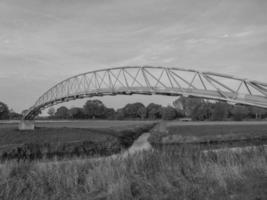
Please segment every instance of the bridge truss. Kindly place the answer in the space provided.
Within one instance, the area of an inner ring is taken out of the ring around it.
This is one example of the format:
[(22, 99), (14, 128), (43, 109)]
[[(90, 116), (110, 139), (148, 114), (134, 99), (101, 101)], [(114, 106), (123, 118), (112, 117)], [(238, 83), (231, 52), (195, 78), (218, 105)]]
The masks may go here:
[(178, 96), (182, 95), (185, 96), (197, 97), (224, 101), (235, 104), (241, 104), (267, 108), (267, 84), (222, 74), (177, 68), (159, 67), (144, 66), (140, 67), (121, 67), (98, 70), (77, 75), (69, 78), (57, 84), (42, 95), (36, 102), (23, 116), (23, 120), (32, 120), (43, 109), (63, 102), (67, 102), (72, 100), (107, 95), (129, 95), (136, 94), (151, 95), (155, 94), (159, 95)]

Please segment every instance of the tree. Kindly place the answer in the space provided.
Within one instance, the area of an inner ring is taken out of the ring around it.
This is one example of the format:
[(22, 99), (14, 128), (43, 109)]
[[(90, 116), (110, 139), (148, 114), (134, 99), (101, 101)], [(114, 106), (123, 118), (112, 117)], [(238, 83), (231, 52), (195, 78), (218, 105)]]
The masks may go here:
[(120, 108), (120, 110), (119, 108), (115, 114), (115, 119), (120, 120), (126, 119), (125, 118), (123, 108)]
[(76, 107), (74, 107), (69, 110), (69, 114), (70, 118), (75, 119), (81, 119), (85, 118), (85, 115), (82, 108)]
[(105, 110), (105, 114), (104, 115), (106, 119), (114, 119), (115, 117), (116, 112), (115, 111), (113, 108), (106, 108)]
[(17, 113), (12, 109), (10, 109), (9, 114), (9, 119), (16, 120), (18, 120), (22, 118), (22, 115), (18, 113)]
[(7, 105), (2, 102), (0, 102), (0, 120), (10, 119), (9, 118), (9, 110)]
[(173, 100), (173, 105), (176, 110), (179, 111), (185, 110), (184, 109), (183, 102), (181, 98), (183, 97), (179, 97), (179, 98), (174, 101)]
[(192, 117), (194, 110), (202, 104), (204, 104), (204, 100), (199, 98), (187, 97), (185, 97), (181, 96), (173, 102), (173, 106), (174, 105), (176, 109), (181, 110), (182, 110), (185, 116), (188, 117)]
[(52, 118), (53, 118), (55, 114), (55, 108), (54, 107), (50, 107), (48, 110), (48, 112), (47, 112), (51, 119)]
[(233, 119), (236, 121), (242, 121), (244, 119), (248, 117), (249, 112), (248, 107), (244, 106), (242, 106), (236, 105), (232, 110)]
[(213, 108), (212, 110), (212, 104), (208, 102), (202, 102), (204, 103), (197, 105), (199, 106), (195, 106), (193, 111), (192, 112), (191, 116), (192, 120), (202, 121), (211, 119), (212, 112)]
[(28, 109), (26, 109), (22, 111), (21, 114), (24, 115), (28, 112)]
[(142, 119), (146, 119), (147, 115), (147, 111), (145, 106), (143, 107), (139, 107), (137, 111), (137, 115)]
[(267, 113), (267, 109), (256, 107), (252, 106), (250, 107), (249, 108), (249, 114), (251, 118), (255, 118), (256, 120), (258, 119), (262, 119)]
[(212, 120), (215, 121), (220, 121), (224, 120), (228, 118), (228, 114), (229, 110), (228, 112), (229, 108), (228, 110), (229, 105), (226, 103), (220, 102), (218, 102), (214, 104), (214, 108), (212, 114)]
[(58, 108), (55, 114), (55, 117), (59, 119), (68, 119), (69, 117), (69, 111), (67, 107), (63, 106), (59, 107), (61, 108)]
[(161, 109), (162, 115), (162, 119), (167, 120), (172, 120), (176, 118), (177, 114), (176, 109), (170, 106), (166, 106), (168, 107), (164, 107)]
[(130, 119), (139, 118), (144, 118), (146, 115), (145, 107), (142, 103), (136, 102), (138, 103), (128, 104), (122, 109), (124, 117), (127, 118), (132, 118)]
[(147, 115), (149, 119), (160, 119), (162, 115), (161, 114), (161, 110), (162, 106), (157, 104), (151, 103), (147, 106), (146, 111), (147, 109)]
[(104, 104), (99, 100), (88, 100), (85, 104), (83, 108), (84, 110), (84, 112), (87, 118), (93, 119), (96, 118), (104, 118), (105, 116), (105, 112), (106, 108)]

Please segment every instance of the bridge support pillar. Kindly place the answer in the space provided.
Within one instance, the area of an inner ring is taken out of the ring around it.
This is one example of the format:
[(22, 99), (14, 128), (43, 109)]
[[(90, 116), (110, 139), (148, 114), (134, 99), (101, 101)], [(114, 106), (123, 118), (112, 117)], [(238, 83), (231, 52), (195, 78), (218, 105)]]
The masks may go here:
[(34, 130), (35, 126), (34, 125), (34, 120), (21, 120), (19, 124), (19, 130)]

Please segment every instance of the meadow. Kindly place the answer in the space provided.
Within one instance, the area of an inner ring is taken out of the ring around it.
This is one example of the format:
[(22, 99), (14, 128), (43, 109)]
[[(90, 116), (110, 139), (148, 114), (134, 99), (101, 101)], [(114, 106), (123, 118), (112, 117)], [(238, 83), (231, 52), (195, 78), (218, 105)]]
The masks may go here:
[(260, 147), (251, 151), (244, 151), (240, 153), (227, 152), (221, 153), (212, 153), (204, 154), (199, 151), (198, 147), (192, 148), (182, 147), (174, 150), (166, 148), (160, 152), (156, 150), (134, 154), (125, 158), (123, 157), (110, 158), (97, 160), (77, 159), (62, 161), (43, 162), (39, 161), (31, 162), (5, 162), (0, 165), (0, 199), (7, 200), (27, 199), (38, 200), (77, 200), (81, 199), (96, 200), (103, 200), (107, 199), (116, 200), (151, 200), (155, 199), (164, 200), (174, 199), (181, 200), (213, 199), (222, 200), (228, 199), (235, 200), (265, 200), (267, 197), (267, 159), (266, 152)]
[(37, 123), (37, 126), (34, 131), (19, 131), (14, 124), (3, 125), (0, 129), (0, 160), (7, 160), (13, 159), (20, 160), (31, 160), (48, 158), (49, 159), (55, 157), (59, 158), (79, 156), (106, 156), (118, 153), (124, 149), (127, 149), (134, 141), (137, 138), (143, 133), (149, 131), (154, 126), (154, 122), (127, 121), (123, 122), (101, 121), (77, 121), (68, 122), (49, 122)]
[[(162, 122), (155, 126), (155, 122), (121, 121), (117, 122), (109, 121), (79, 121), (76, 125), (83, 127), (78, 129), (74, 122), (48, 122), (38, 124), (38, 128), (33, 132), (19, 132), (13, 125), (3, 126), (0, 130), (0, 142), (1, 148), (8, 152), (18, 153), (18, 144), (21, 151), (27, 152), (26, 159), (17, 159), (19, 154), (12, 159), (12, 153), (10, 159), (3, 159), (0, 163), (0, 199), (7, 200), (42, 200), (85, 200), (168, 200), (200, 200), (204, 199), (233, 200), (267, 200), (267, 156), (265, 143), (267, 128), (265, 123), (254, 123), (250, 122), (240, 123), (200, 123)], [(121, 152), (129, 147), (144, 132), (151, 132), (149, 140), (154, 148), (147, 151), (142, 151), (124, 156)], [(251, 145), (257, 145), (253, 148), (245, 149), (241, 151), (214, 151), (214, 142), (221, 147)], [(39, 150), (45, 156), (38, 157)], [(235, 143), (236, 140), (245, 141), (244, 143)], [(53, 145), (48, 148), (48, 144)]]
[(184, 145), (182, 144), (192, 145), (196, 144), (201, 145), (205, 147), (209, 146), (210, 148), (225, 147), (245, 146), (252, 145), (262, 145), (267, 144), (267, 122), (192, 122), (184, 123), (166, 122), (164, 129), (164, 131), (159, 131), (154, 133), (150, 138), (150, 142), (155, 146), (178, 145)]

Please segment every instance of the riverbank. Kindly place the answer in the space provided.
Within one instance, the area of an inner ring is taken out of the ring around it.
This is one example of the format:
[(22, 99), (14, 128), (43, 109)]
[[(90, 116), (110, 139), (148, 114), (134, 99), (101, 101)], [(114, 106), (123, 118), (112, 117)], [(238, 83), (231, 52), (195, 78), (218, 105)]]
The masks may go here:
[(162, 122), (158, 128), (158, 130), (155, 128), (153, 133), (149, 139), (149, 141), (154, 148), (160, 148), (171, 147), (175, 148), (178, 146), (198, 146), (204, 149), (207, 148), (227, 148), (247, 146), (267, 145), (267, 123), (251, 122), (240, 122), (236, 123), (232, 122), (205, 122), (201, 123), (197, 122), (182, 123), (168, 122)]
[(88, 157), (107, 156), (119, 153), (125, 149), (128, 149), (132, 144), (141, 134), (150, 130), (154, 125), (154, 123), (143, 123), (139, 124), (132, 124), (130, 125), (107, 128), (97, 127), (99, 128), (47, 128), (41, 127), (37, 128), (33, 131), (25, 131), (21, 132), (14, 128), (1, 128), (0, 135), (1, 139), (0, 144), (0, 156), (1, 160), (11, 160), (9, 159), (24, 160), (49, 159), (56, 157), (59, 159), (75, 157)]

